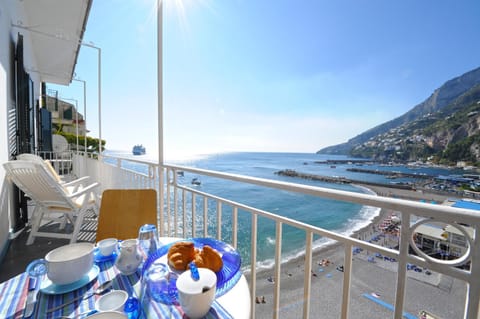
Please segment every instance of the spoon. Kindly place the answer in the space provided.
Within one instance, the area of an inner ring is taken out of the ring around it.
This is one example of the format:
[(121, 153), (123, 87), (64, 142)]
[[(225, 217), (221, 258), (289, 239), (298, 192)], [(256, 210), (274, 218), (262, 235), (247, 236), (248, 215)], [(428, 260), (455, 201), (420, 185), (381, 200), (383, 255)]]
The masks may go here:
[(200, 278), (197, 266), (196, 265), (193, 261), (189, 264), (191, 272), (191, 277), (194, 281), (198, 281)]
[(72, 319), (77, 318), (77, 319), (83, 316), (89, 316), (98, 312), (97, 310), (92, 310), (90, 311), (81, 313), (76, 315), (70, 316), (65, 316), (57, 317), (60, 319)]
[(64, 307), (78, 300), (88, 299), (94, 295), (97, 295), (102, 294), (112, 286), (112, 281), (110, 280), (105, 282), (98, 286), (98, 288), (94, 291), (93, 292), (83, 296), (79, 296), (60, 305), (55, 307), (53, 307), (47, 310), (47, 314), (48, 313), (55, 311)]

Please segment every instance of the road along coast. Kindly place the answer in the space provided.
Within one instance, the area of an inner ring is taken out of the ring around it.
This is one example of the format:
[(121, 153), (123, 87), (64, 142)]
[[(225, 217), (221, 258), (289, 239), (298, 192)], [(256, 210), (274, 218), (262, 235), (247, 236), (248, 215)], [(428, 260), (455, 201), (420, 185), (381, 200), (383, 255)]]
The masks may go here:
[[(395, 299), (396, 278), (398, 262), (375, 258), (371, 262), (373, 254), (364, 250), (353, 255), (353, 261), (350, 300), (350, 318), (360, 319), (383, 318), (391, 318), (393, 314), (392, 309)], [(458, 319), (462, 318), (466, 287), (464, 283), (435, 273), (426, 274), (408, 271), (406, 297), (404, 310), (407, 314), (407, 318), (417, 318), (420, 311), (427, 310), (434, 314), (441, 314), (441, 318)], [(310, 293), (310, 318), (334, 319), (339, 318), (341, 311), (343, 279), (342, 266), (344, 262), (344, 253), (343, 244), (335, 242), (314, 251), (312, 261), (312, 283)], [(281, 289), (279, 318), (299, 318), (302, 314), (304, 295), (304, 256), (281, 264)], [(255, 294), (259, 302), (253, 305), (256, 309), (256, 318), (271, 318), (273, 311), (274, 269), (266, 269), (257, 271), (257, 288)], [(368, 188), (380, 196), (387, 196), (412, 200), (434, 201), (440, 204), (450, 197), (383, 186), (359, 185)], [(351, 236), (362, 239), (370, 239), (378, 234), (383, 221), (397, 212), (382, 209), (369, 225), (354, 232)], [(373, 242), (380, 245), (395, 245), (395, 236)]]

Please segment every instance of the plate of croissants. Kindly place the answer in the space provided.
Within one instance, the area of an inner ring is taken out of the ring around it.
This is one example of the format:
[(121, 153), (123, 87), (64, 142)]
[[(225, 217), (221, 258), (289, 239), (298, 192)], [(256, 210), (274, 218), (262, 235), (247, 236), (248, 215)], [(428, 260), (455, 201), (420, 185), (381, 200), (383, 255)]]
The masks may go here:
[(212, 238), (190, 238), (192, 239), (181, 240), (165, 245), (160, 248), (148, 258), (143, 267), (142, 274), (155, 262), (160, 261), (168, 265), (170, 271), (175, 272), (179, 274), (190, 268), (190, 263), (194, 262), (198, 268), (208, 268), (215, 272), (217, 277), (216, 297), (219, 297), (229, 290), (237, 283), (241, 276), (241, 258), (237, 251), (230, 245)]

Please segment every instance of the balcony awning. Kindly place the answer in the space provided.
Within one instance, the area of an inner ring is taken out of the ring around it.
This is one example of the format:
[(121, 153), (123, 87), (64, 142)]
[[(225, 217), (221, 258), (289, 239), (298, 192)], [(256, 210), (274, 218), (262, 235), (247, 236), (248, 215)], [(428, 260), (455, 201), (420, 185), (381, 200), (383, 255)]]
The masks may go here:
[(424, 236), (432, 238), (438, 240), (442, 241), (446, 241), (446, 238), (444, 237), (445, 231), (441, 228), (426, 224), (421, 224), (423, 225), (419, 225), (416, 229), (416, 232), (421, 234)]
[(474, 230), (472, 227), (457, 225), (458, 226), (446, 225), (445, 230), (448, 233), (452, 233), (457, 235), (464, 236), (464, 233), (462, 232), (457, 228), (462, 227), (463, 227), (464, 231), (471, 237), (469, 238), (474, 238), (475, 231)]
[(92, 2), (91, 0), (15, 0), (18, 10), (18, 21), (12, 21), (13, 27), (11, 32), (20, 33), (24, 36), (24, 48), (33, 53), (33, 61), (25, 61), (25, 68), (28, 73), (35, 72), (39, 75), (41, 81), (51, 83), (65, 85), (69, 84), (72, 80), (81, 42), (83, 37)]

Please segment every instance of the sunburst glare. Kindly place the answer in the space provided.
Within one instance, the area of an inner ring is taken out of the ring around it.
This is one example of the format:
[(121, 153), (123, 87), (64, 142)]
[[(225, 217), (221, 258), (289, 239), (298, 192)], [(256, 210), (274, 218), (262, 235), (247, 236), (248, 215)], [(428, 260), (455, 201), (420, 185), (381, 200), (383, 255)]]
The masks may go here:
[(211, 12), (215, 12), (211, 4), (211, 0), (160, 0), (160, 2), (163, 2), (164, 8), (165, 13), (164, 18), (170, 17), (175, 15), (182, 31), (187, 34), (189, 34), (189, 29), (190, 29), (187, 16), (189, 12), (194, 11), (198, 8), (207, 8)]

